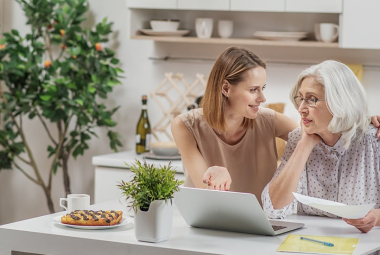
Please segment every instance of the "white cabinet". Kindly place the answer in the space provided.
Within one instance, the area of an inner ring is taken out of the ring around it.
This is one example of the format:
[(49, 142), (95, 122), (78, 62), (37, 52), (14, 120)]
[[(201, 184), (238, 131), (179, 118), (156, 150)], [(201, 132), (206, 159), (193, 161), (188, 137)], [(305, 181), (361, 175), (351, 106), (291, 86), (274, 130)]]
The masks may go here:
[(340, 47), (345, 48), (368, 49), (380, 49), (380, 17), (379, 13), (380, 9), (380, 0), (345, 0), (343, 9), (343, 13), (340, 19)]
[[(319, 13), (340, 13), (342, 12), (343, 0), (286, 0), (286, 6), (285, 8), (286, 12), (298, 12)], [(354, 1), (360, 2), (362, 1), (355, 0)]]
[(284, 12), (285, 10), (285, 0), (265, 0), (267, 1), (259, 0), (252, 0), (248, 1), (244, 0), (231, 0), (230, 4), (231, 6), (230, 10), (233, 11), (247, 11), (268, 12)]
[(186, 0), (178, 0), (178, 9), (181, 10), (208, 10), (223, 11), (227, 11), (229, 10), (230, 0), (190, 0), (192, 1)]
[(132, 8), (151, 9), (176, 9), (177, 7), (177, 0), (128, 0), (126, 1), (127, 7)]

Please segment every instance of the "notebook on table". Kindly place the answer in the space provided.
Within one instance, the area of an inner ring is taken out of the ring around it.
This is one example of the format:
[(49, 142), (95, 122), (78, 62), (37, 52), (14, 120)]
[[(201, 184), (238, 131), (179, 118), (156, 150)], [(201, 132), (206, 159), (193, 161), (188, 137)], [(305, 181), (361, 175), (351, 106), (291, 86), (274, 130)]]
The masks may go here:
[(255, 195), (247, 193), (201, 189), (184, 187), (180, 187), (180, 191), (176, 193), (174, 201), (177, 207), (187, 224), (193, 227), (219, 230), (236, 232), (263, 235), (273, 236), (287, 232), (303, 227), (305, 224), (283, 221), (268, 220)]

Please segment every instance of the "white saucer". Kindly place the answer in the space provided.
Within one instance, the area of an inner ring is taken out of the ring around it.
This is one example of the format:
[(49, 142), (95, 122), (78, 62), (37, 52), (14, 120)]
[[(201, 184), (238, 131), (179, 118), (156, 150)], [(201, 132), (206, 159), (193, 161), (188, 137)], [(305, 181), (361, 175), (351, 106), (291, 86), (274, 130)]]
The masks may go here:
[(119, 227), (124, 226), (128, 224), (133, 224), (133, 219), (131, 218), (122, 218), (119, 224), (106, 226), (89, 226), (75, 225), (65, 224), (61, 223), (61, 216), (57, 216), (53, 218), (54, 223), (58, 225), (74, 228), (79, 229), (93, 230), (102, 229), (107, 229)]
[(186, 30), (168, 31), (154, 31), (151, 29), (141, 29), (140, 31), (145, 34), (147, 35), (158, 36), (182, 36), (187, 34), (191, 31), (190, 30)]
[(282, 41), (298, 41), (304, 38), (306, 38), (308, 33), (306, 32), (282, 32), (264, 31), (258, 31), (253, 34), (257, 38), (265, 40)]
[(155, 155), (154, 153), (149, 152), (142, 154), (142, 155), (144, 159), (148, 159), (165, 160), (181, 160), (181, 156), (180, 154), (172, 156), (163, 156)]

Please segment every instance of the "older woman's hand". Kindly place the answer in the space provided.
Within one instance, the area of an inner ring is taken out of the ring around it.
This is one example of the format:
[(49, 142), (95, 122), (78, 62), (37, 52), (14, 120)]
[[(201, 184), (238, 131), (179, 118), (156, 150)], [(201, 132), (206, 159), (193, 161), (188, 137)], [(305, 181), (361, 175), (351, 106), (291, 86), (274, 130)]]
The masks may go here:
[(231, 177), (228, 171), (225, 167), (213, 166), (208, 168), (203, 177), (203, 182), (207, 184), (208, 184), (208, 189), (218, 190), (227, 191), (230, 189), (231, 181), (232, 183)]
[(380, 141), (380, 116), (372, 116), (371, 119), (372, 124), (376, 127), (378, 128), (377, 136)]
[(368, 232), (375, 226), (376, 226), (379, 219), (379, 210), (377, 209), (372, 209), (364, 218), (360, 219), (350, 219), (342, 218), (346, 223), (355, 227), (363, 233), (367, 233)]
[(322, 140), (321, 137), (315, 134), (307, 134), (304, 129), (304, 125), (301, 121), (301, 125), (302, 135), (301, 140), (307, 144), (308, 145), (312, 147), (310, 148), (313, 148)]

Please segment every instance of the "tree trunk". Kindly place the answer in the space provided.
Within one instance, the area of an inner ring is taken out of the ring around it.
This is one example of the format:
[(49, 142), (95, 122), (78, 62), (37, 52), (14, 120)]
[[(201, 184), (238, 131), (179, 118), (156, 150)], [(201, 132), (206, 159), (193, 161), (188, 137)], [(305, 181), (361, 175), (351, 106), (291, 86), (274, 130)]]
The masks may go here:
[(70, 181), (70, 179), (68, 171), (68, 158), (69, 160), (68, 154), (65, 153), (63, 147), (61, 151), (62, 165), (64, 186), (66, 195), (71, 194)]
[(46, 187), (41, 187), (45, 190), (44, 191), (46, 197), (47, 203), (50, 213), (55, 213), (53, 199), (52, 201), (51, 195), (51, 191), (50, 189)]

